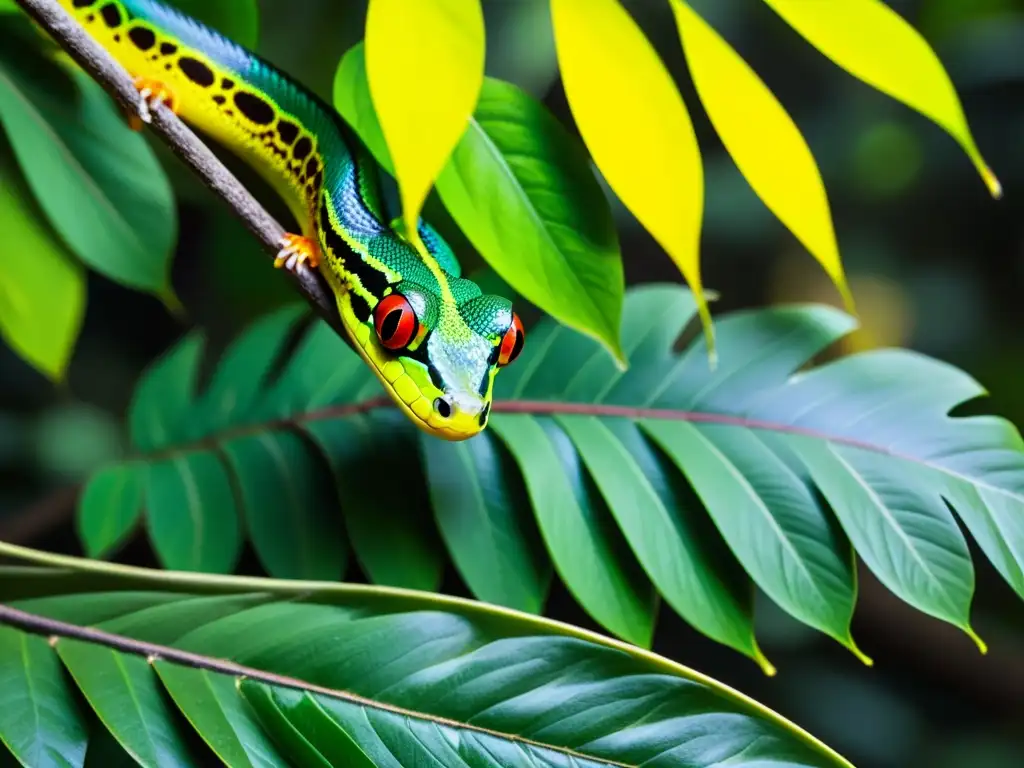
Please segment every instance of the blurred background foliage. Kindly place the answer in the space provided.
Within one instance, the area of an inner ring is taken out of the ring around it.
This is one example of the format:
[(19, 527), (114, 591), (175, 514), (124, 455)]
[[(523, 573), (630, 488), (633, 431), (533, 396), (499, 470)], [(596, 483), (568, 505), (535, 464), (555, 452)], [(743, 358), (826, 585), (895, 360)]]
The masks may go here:
[[(694, 7), (750, 62), (801, 127), (822, 171), (863, 328), (845, 343), (851, 348), (900, 345), (931, 354), (970, 371), (993, 395), (986, 408), (1024, 426), (1024, 201), (1024, 0), (889, 0), (933, 45), (957, 87), (979, 146), (1004, 185), (1004, 199), (995, 203), (954, 141), (922, 117), (855, 80), (824, 59), (758, 0), (695, 0)], [(958, 630), (916, 613), (883, 589), (861, 568), (861, 595), (853, 630), (876, 666), (866, 669), (841, 647), (784, 615), (766, 599), (759, 604), (758, 631), (763, 647), (780, 669), (772, 680), (663, 610), (654, 649), (730, 684), (794, 720), (863, 767), (1011, 768), (1024, 762), (1024, 617), (1011, 590), (979, 555), (975, 626), (992, 648), (984, 658)], [(195, 323), (207, 329), (217, 349), (254, 317), (295, 296), (251, 237), (157, 140), (147, 137), (168, 170), (177, 200), (180, 226), (172, 278), (185, 312), (176, 317), (154, 296), (128, 290), (90, 271), (83, 329), (66, 381), (55, 386), (0, 345), (0, 539), (79, 555), (71, 518), (76, 485), (89, 471), (123, 451), (119, 424), (140, 371)], [(722, 148), (694, 96), (668, 5), (660, 0), (624, 0), (675, 75), (689, 106), (704, 155), (707, 197), (702, 247), (706, 284), (720, 294), (714, 311), (792, 301), (840, 302), (828, 278), (753, 193)], [(261, 0), (259, 51), (329, 100), (337, 61), (362, 36), (366, 0)], [(544, 101), (567, 126), (573, 126), (559, 81), (546, 0), (485, 0), (488, 74), (511, 81)], [(621, 205), (613, 201), (629, 283), (680, 279), (674, 266)], [(426, 209), (472, 271), (480, 262), (435, 202)], [(593, 625), (562, 590), (551, 596), (548, 615), (585, 626)], [(140, 539), (121, 555), (123, 560), (153, 565), (153, 556)], [(466, 595), (455, 574), (448, 573), (443, 590)], [(243, 179), (262, 189), (253, 176), (229, 161)], [(264, 194), (271, 211), (285, 219), (285, 211)], [(243, 567), (259, 571), (251, 556)], [(10, 153), (1, 135), (0, 154)]]

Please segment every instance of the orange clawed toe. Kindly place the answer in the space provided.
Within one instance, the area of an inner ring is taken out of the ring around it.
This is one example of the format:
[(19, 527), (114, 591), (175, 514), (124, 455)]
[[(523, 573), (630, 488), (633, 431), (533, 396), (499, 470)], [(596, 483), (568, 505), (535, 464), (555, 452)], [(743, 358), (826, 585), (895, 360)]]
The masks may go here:
[(138, 114), (130, 116), (129, 123), (133, 130), (141, 130), (142, 124), (151, 122), (151, 109), (165, 103), (176, 115), (178, 111), (177, 97), (170, 88), (160, 81), (144, 77), (136, 77), (133, 82), (139, 93)]
[(317, 243), (313, 240), (304, 236), (288, 233), (283, 236), (281, 243), (281, 249), (278, 253), (274, 263), (275, 267), (279, 268), (283, 266), (294, 272), (300, 265), (305, 264), (312, 268), (318, 267), (320, 260), (320, 255)]

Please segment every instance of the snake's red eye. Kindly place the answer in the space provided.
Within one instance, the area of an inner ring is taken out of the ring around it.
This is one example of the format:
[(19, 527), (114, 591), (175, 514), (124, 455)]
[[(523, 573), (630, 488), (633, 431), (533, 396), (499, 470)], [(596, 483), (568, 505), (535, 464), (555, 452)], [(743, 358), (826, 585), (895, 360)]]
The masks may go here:
[(513, 313), (512, 323), (502, 339), (499, 350), (498, 363), (499, 366), (506, 366), (515, 360), (520, 353), (524, 345), (525, 339), (525, 335), (522, 324), (517, 314)]
[(376, 332), (382, 345), (390, 350), (397, 350), (405, 348), (416, 336), (418, 328), (418, 321), (411, 305), (405, 297), (396, 293), (392, 293), (378, 302), (374, 310), (374, 320)]

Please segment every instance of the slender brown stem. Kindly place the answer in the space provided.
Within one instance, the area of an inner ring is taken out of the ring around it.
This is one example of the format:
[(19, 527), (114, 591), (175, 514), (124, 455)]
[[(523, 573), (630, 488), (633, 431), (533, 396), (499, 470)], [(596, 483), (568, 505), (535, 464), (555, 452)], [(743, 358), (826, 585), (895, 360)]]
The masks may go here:
[[(261, 242), (269, 254), (277, 255), (284, 229), (218, 159), (210, 149), (166, 106), (161, 104), (150, 109), (152, 120), (149, 127), (226, 202), (233, 212)], [(117, 62), (54, 0), (15, 0), (87, 73), (95, 79), (132, 115), (138, 112), (139, 94), (126, 70)], [(319, 314), (348, 342), (347, 336), (338, 316), (335, 300), (324, 278), (315, 270), (302, 267), (294, 272), (281, 270), (293, 278), (299, 290)]]

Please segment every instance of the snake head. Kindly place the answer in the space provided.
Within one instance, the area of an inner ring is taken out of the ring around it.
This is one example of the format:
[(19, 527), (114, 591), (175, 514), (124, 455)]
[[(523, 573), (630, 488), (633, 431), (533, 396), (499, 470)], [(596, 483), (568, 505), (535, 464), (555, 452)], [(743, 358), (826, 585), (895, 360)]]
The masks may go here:
[(500, 369), (513, 362), (522, 350), (525, 336), (521, 322), (506, 298), (482, 294), (470, 281), (441, 296), (405, 279), (392, 287), (373, 309), (371, 319), (373, 331), (364, 348), (379, 377), (397, 404), (426, 432), (451, 440), (461, 440), (474, 436), (486, 426), (491, 406), (494, 378)]

